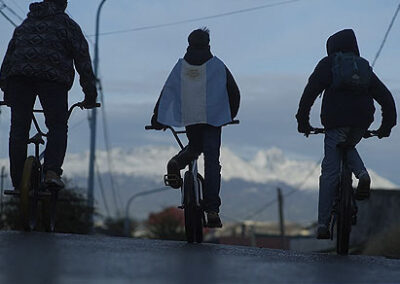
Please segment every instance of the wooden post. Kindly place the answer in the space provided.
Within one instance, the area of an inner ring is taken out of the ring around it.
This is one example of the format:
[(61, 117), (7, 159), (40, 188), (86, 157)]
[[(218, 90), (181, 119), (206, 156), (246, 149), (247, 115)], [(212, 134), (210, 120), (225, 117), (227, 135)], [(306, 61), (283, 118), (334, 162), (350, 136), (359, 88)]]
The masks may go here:
[(279, 209), (279, 220), (280, 224), (281, 242), (281, 248), (284, 249), (285, 249), (285, 226), (284, 222), (283, 205), (283, 198), (282, 193), (280, 188), (277, 188), (278, 197)]

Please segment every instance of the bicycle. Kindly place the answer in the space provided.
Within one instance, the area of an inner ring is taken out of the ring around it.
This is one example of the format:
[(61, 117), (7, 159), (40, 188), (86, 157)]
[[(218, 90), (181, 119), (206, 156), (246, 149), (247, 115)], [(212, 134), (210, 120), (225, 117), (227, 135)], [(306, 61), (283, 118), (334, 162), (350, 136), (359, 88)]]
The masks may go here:
[[(34, 156), (30, 156), (25, 160), (22, 177), (19, 190), (4, 190), (5, 195), (18, 197), (20, 200), (20, 211), (22, 226), (25, 231), (34, 231), (37, 225), (38, 215), (38, 205), (39, 201), (43, 201), (43, 207), (49, 210), (48, 222), (45, 225), (48, 231), (53, 232), (55, 231), (56, 218), (56, 209), (59, 190), (63, 189), (55, 186), (49, 186), (44, 183), (44, 174), (42, 161), (44, 157), (44, 152), (40, 153), (40, 146), (45, 144), (43, 137), (49, 136), (41, 130), (38, 122), (34, 114), (37, 113), (44, 113), (44, 110), (37, 110), (33, 110), (32, 120), (37, 131), (35, 135), (28, 140), (28, 144), (35, 144), (35, 152)], [(77, 107), (83, 108), (82, 103), (74, 103), (68, 111), (67, 119), (69, 119), (73, 111)], [(6, 102), (0, 102), (0, 105), (6, 105)], [(101, 107), (98, 102), (94, 107)]]
[[(331, 240), (333, 240), (335, 224), (337, 229), (336, 246), (336, 250), (339, 255), (347, 255), (349, 250), (350, 235), (352, 226), (356, 225), (358, 209), (356, 202), (354, 190), (352, 186), (352, 171), (349, 169), (347, 161), (347, 152), (355, 146), (353, 145), (349, 145), (346, 141), (338, 144), (337, 146), (340, 152), (341, 159), (340, 164), (339, 182), (337, 192), (337, 196), (331, 214)], [(313, 128), (309, 134), (321, 134), (325, 133), (325, 129), (319, 128)], [(377, 136), (377, 132), (368, 130), (364, 136), (366, 138)]]
[[(205, 218), (205, 212), (203, 206), (203, 200), (204, 178), (198, 172), (197, 158), (189, 164), (188, 169), (184, 175), (183, 182), (181, 188), (181, 206), (177, 207), (184, 210), (185, 232), (186, 238), (188, 243), (203, 243), (203, 228), (207, 226)], [(186, 134), (186, 130), (178, 131), (172, 127), (168, 126), (165, 128), (170, 130), (182, 151), (184, 146), (179, 137), (180, 134)], [(171, 182), (176, 182), (177, 180), (175, 175), (170, 175), (166, 174), (164, 177), (164, 184), (169, 187)], [(152, 126), (145, 126), (145, 130), (157, 130)], [(239, 120), (235, 120), (227, 124), (239, 124)]]

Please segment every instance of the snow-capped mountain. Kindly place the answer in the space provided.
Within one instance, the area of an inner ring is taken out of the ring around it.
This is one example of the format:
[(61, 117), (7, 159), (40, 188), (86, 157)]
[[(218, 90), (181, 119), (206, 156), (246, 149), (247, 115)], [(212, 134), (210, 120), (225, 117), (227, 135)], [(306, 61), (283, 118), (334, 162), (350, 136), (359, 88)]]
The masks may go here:
[[(280, 150), (276, 148), (258, 151), (254, 156), (247, 160), (240, 157), (228, 148), (221, 148), (222, 177), (221, 193), (222, 205), (222, 217), (227, 221), (247, 219), (255, 211), (276, 198), (276, 187), (282, 188), (284, 194), (290, 193), (297, 189), (295, 199), (291, 193), (289, 198), (285, 199), (285, 214), (288, 220), (301, 222), (315, 220), (316, 216), (318, 200), (317, 190), (320, 171), (319, 163), (308, 160), (298, 160), (289, 158)], [(166, 164), (171, 157), (176, 154), (177, 149), (173, 147), (148, 146), (139, 148), (127, 149), (114, 148), (111, 152), (112, 170), (117, 192), (117, 199), (112, 193), (109, 173), (107, 152), (98, 150), (96, 163), (100, 174), (96, 180), (95, 193), (97, 211), (105, 216), (110, 209), (111, 214), (115, 214), (117, 207), (120, 211), (126, 209), (127, 201), (134, 194), (163, 186), (162, 178), (166, 170)], [(176, 206), (180, 204), (180, 192), (172, 189), (167, 191), (136, 200), (130, 209), (131, 215), (139, 219), (145, 219), (150, 212), (155, 212), (169, 206)], [(88, 152), (79, 154), (67, 154), (64, 165), (64, 176), (71, 180), (73, 185), (85, 188), (87, 183), (88, 163)], [(374, 188), (394, 189), (396, 185), (370, 170)], [(275, 205), (250, 218), (261, 220), (276, 220), (278, 215)], [(0, 159), (0, 166), (8, 166), (8, 159)], [(199, 158), (199, 169), (203, 170), (203, 159)], [(104, 187), (105, 196), (101, 195), (100, 187)], [(7, 180), (6, 187), (10, 186)], [(102, 185), (97, 182), (102, 180)]]
[[(251, 160), (244, 160), (227, 148), (223, 147), (221, 151), (222, 176), (223, 180), (228, 181), (235, 179), (240, 179), (248, 182), (265, 184), (278, 183), (284, 183), (295, 188), (300, 187), (305, 190), (314, 190), (318, 188), (318, 183), (320, 172), (320, 166), (317, 162), (308, 160), (296, 160), (288, 158), (279, 148), (273, 148), (266, 150), (260, 150)], [(150, 146), (126, 150), (116, 148), (111, 151), (112, 163), (112, 173), (117, 174), (146, 178), (154, 180), (160, 180), (165, 172), (167, 162), (172, 156), (176, 154), (176, 148), (170, 147), (159, 147)], [(75, 176), (87, 176), (88, 153), (83, 154), (73, 154), (67, 155), (64, 166), (65, 175), (72, 177)], [(393, 189), (399, 187), (386, 179), (376, 174), (373, 170), (369, 170), (372, 180), (372, 188), (378, 188)], [(107, 153), (103, 151), (97, 151), (97, 162), (101, 173), (108, 173)], [(199, 164), (200, 172), (203, 168), (203, 159), (199, 158)]]

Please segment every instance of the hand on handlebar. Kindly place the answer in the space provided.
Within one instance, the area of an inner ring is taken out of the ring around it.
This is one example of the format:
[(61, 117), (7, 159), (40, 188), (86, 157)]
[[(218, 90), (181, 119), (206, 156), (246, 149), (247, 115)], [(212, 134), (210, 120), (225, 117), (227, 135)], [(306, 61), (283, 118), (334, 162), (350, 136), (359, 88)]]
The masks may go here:
[(91, 101), (91, 100), (89, 101), (85, 99), (85, 100), (79, 103), (79, 107), (82, 109), (92, 109), (94, 108), (102, 106), (99, 104), (101, 103), (96, 103), (96, 101)]
[(378, 130), (374, 131), (376, 135), (379, 139), (385, 138), (390, 136), (391, 132), (391, 128), (386, 128), (388, 127), (381, 126)]
[(311, 132), (313, 129), (313, 128), (308, 121), (304, 122), (300, 122), (299, 120), (298, 125), (298, 131), (299, 133), (303, 133), (307, 138)]
[(151, 121), (151, 123), (152, 129), (157, 130), (164, 130), (164, 131), (166, 130), (168, 126), (162, 124), (158, 122), (155, 115), (153, 115)]

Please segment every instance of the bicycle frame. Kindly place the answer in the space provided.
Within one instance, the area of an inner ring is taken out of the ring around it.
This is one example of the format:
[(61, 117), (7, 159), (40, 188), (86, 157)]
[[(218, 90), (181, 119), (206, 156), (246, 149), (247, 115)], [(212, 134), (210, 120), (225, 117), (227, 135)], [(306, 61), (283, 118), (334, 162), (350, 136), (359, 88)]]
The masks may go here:
[[(194, 178), (194, 188), (196, 204), (198, 206), (200, 206), (200, 201), (202, 197), (202, 189), (201, 191), (199, 187), (200, 187), (199, 183), (197, 179), (198, 175), (198, 169), (197, 158), (189, 163), (189, 170), (192, 174)], [(180, 138), (179, 139), (179, 134), (186, 134), (186, 130), (178, 131), (177, 131), (172, 127), (168, 126), (167, 129), (169, 129), (173, 135), (177, 143), (181, 149), (182, 151), (184, 148), (184, 146)], [(184, 205), (185, 195), (185, 191), (183, 190), (182, 191), (181, 200), (182, 208)]]

